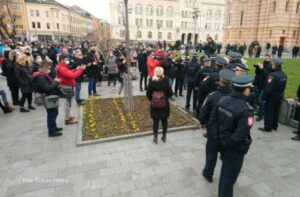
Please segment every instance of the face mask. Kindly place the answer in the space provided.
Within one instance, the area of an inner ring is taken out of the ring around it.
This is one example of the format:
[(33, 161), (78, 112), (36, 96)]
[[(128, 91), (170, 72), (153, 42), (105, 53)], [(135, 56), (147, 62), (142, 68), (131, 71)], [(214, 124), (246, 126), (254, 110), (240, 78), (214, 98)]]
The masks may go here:
[(68, 64), (67, 65), (71, 62), (68, 60), (64, 62), (66, 63), (64, 64)]

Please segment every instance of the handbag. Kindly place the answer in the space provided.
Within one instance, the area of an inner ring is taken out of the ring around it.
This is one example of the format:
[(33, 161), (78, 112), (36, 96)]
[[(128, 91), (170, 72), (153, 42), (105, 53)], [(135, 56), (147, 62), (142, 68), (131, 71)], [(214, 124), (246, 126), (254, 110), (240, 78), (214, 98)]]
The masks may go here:
[(55, 95), (49, 95), (51, 96), (46, 96), (45, 99), (45, 105), (46, 109), (51, 109), (60, 107), (59, 106), (59, 96)]
[(60, 87), (61, 97), (64, 98), (71, 98), (75, 95), (74, 94), (73, 86), (62, 86)]

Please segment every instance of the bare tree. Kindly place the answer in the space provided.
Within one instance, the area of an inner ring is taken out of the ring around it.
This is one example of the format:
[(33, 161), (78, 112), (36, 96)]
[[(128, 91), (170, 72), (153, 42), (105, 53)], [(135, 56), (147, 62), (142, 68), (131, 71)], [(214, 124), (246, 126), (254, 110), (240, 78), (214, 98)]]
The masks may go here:
[(0, 35), (3, 39), (7, 37), (15, 41), (17, 33), (16, 26), (16, 22), (17, 16), (13, 14), (12, 13), (10, 7), (8, 3), (5, 4), (5, 5), (7, 9), (7, 13), (6, 14), (2, 13), (2, 15), (0, 12)]

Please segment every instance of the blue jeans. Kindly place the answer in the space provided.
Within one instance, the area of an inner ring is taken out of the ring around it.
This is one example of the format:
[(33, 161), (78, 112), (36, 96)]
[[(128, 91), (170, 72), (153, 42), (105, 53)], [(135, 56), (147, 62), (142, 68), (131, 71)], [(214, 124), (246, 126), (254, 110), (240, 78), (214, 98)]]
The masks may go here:
[(97, 77), (89, 77), (88, 90), (88, 95), (90, 96), (96, 93), (96, 89)]
[(7, 101), (7, 97), (5, 91), (4, 90), (0, 90), (0, 95), (2, 98), (4, 104), (5, 104), (9, 101)]
[(58, 108), (53, 108), (51, 109), (46, 109), (47, 113), (47, 120), (48, 134), (53, 134), (55, 133), (57, 128), (56, 121), (58, 114)]
[(75, 91), (75, 99), (77, 102), (80, 101), (80, 96), (81, 86), (81, 82), (76, 82)]
[(265, 91), (261, 90), (258, 97), (258, 104), (259, 106), (258, 117), (263, 117), (265, 104), (264, 103), (263, 99), (262, 98), (264, 92)]

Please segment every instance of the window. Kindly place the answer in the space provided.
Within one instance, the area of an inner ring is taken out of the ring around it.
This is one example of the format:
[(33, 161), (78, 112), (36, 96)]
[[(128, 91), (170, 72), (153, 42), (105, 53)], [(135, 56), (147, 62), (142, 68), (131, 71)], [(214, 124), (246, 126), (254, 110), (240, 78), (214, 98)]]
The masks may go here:
[(214, 40), (217, 41), (218, 41), (218, 35), (217, 33), (214, 37)]
[(285, 12), (288, 12), (289, 10), (290, 4), (290, 0), (288, 0), (286, 3)]
[(135, 11), (136, 15), (142, 15), (143, 9), (141, 4), (137, 4), (135, 8)]
[(50, 30), (50, 23), (48, 23), (46, 25), (48, 30), (49, 28)]
[(167, 10), (167, 15), (168, 17), (172, 17), (173, 15), (173, 8), (172, 7), (168, 7)]
[(122, 17), (118, 17), (118, 24), (121, 25), (123, 24), (122, 19)]
[(276, 10), (276, 1), (274, 1), (272, 6), (273, 10), (274, 13)]
[(163, 8), (160, 6), (158, 6), (156, 10), (156, 15), (159, 16), (163, 16)]
[(45, 11), (45, 16), (48, 17), (49, 17), (49, 12), (47, 11)]
[(41, 26), (40, 22), (37, 22), (37, 28), (40, 29), (41, 27)]
[(148, 39), (152, 39), (152, 32), (150, 30), (148, 33)]
[(36, 16), (39, 17), (39, 10), (36, 10)]
[(153, 27), (153, 20), (151, 18), (150, 23), (150, 27)]
[(272, 30), (270, 30), (269, 34), (269, 38), (273, 37), (272, 36)]
[(35, 23), (36, 22), (32, 22), (32, 28), (35, 29), (36, 28)]
[(123, 38), (125, 37), (125, 32), (126, 31), (122, 30), (120, 32), (120, 37)]
[(293, 38), (296, 38), (297, 32), (295, 29), (293, 32)]
[(207, 10), (206, 15), (207, 19), (211, 19), (212, 17), (212, 10)]
[(218, 9), (215, 13), (215, 19), (220, 19), (221, 17), (221, 13)]
[(244, 11), (241, 11), (240, 24), (241, 25), (243, 25)]
[(147, 5), (146, 10), (147, 15), (153, 15), (153, 7), (151, 5)]
[(143, 24), (143, 20), (141, 19), (136, 19), (135, 24), (136, 26), (140, 26), (140, 28)]
[(158, 35), (158, 39), (162, 39), (162, 32), (159, 32)]
[(186, 12), (182, 11), (181, 16), (184, 17), (184, 13)]
[(299, 1), (297, 4), (296, 11), (296, 13), (299, 13), (300, 3)]
[(239, 31), (238, 39), (239, 37), (241, 40), (242, 36), (242, 31)]
[(228, 19), (227, 24), (229, 27), (231, 24), (231, 15), (233, 14), (229, 13), (228, 14), (228, 18), (227, 21)]
[(169, 32), (167, 36), (167, 38), (168, 40), (172, 40), (172, 34)]
[(56, 25), (57, 30), (61, 29), (60, 28), (60, 26), (58, 22)]
[(143, 32), (139, 31), (137, 33), (137, 38), (141, 38), (140, 39), (142, 38), (142, 33)]
[(30, 10), (30, 15), (33, 16), (34, 16), (34, 10)]
[(57, 10), (56, 14), (56, 18), (59, 18), (59, 12)]
[(119, 3), (118, 6), (118, 13), (123, 13), (124, 9), (124, 4), (123, 3)]

